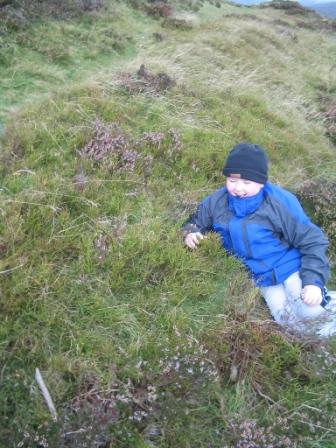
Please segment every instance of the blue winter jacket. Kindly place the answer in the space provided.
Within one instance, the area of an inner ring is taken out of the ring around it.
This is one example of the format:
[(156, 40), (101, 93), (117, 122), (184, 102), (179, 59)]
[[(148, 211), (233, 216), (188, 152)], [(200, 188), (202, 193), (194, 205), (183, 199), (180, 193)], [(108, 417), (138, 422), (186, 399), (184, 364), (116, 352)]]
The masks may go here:
[(281, 283), (293, 273), (299, 271), (304, 286), (310, 284), (314, 284), (323, 287), (327, 282), (329, 275), (329, 266), (326, 254), (328, 242), (322, 231), (310, 221), (304, 212), (297, 198), (291, 193), (270, 183), (266, 183), (257, 195), (243, 199), (230, 195), (225, 188), (220, 189), (203, 200), (198, 207), (196, 213), (192, 215), (182, 228), (186, 232), (201, 232), (214, 231), (220, 233), (222, 243), (227, 252), (236, 256), (246, 265), (258, 286), (268, 286)]

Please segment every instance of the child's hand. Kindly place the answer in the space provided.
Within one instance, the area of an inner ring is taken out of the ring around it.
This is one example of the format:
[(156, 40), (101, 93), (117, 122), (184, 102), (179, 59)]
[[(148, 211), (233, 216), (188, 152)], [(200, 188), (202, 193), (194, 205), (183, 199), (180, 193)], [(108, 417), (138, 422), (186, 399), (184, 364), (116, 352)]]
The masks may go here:
[(188, 233), (186, 236), (184, 241), (187, 246), (191, 249), (193, 249), (197, 248), (198, 245), (200, 240), (204, 239), (204, 237), (200, 232), (196, 232), (194, 233)]
[(322, 293), (321, 288), (315, 285), (307, 285), (302, 289), (301, 293), (301, 297), (304, 303), (311, 306), (319, 305), (322, 301)]

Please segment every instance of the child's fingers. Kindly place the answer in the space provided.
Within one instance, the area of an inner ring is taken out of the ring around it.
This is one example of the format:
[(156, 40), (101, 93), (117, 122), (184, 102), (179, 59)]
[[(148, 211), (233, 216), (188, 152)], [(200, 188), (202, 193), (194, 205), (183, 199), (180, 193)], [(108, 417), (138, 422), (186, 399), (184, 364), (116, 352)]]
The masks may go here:
[(301, 295), (303, 302), (308, 305), (312, 306), (319, 305), (322, 301), (322, 293), (320, 288), (315, 285), (308, 285), (303, 288)]
[(195, 249), (199, 243), (199, 239), (200, 240), (204, 238), (203, 236), (200, 232), (196, 232), (194, 233), (190, 233), (186, 236), (185, 240), (185, 244), (191, 249)]
[(199, 232), (198, 232), (194, 234), (194, 236), (196, 239), (197, 243), (199, 243), (199, 239), (200, 240), (204, 239), (204, 236)]
[(314, 297), (306, 297), (308, 298), (304, 298), (303, 301), (306, 304), (312, 306), (318, 305), (320, 304), (322, 300), (318, 298)]
[(305, 304), (312, 306), (314, 306), (320, 304), (321, 301), (317, 298), (308, 298), (303, 300)]
[(192, 233), (188, 235), (188, 241), (187, 245), (192, 249), (195, 249), (199, 243), (199, 241), (198, 239), (200, 234), (198, 233)]
[(190, 238), (185, 240), (187, 246), (191, 249), (195, 249), (196, 245), (194, 241), (192, 241), (194, 240)]

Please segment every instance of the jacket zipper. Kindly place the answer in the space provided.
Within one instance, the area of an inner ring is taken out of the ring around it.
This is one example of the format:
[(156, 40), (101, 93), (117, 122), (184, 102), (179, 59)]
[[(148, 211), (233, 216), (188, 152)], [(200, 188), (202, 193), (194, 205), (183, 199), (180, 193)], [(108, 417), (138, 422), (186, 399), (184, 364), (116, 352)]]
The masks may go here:
[(247, 229), (247, 225), (248, 217), (246, 220), (245, 218), (242, 224), (242, 232), (243, 242), (246, 249), (247, 258), (252, 259), (253, 257), (253, 256), (249, 242), (248, 238)]

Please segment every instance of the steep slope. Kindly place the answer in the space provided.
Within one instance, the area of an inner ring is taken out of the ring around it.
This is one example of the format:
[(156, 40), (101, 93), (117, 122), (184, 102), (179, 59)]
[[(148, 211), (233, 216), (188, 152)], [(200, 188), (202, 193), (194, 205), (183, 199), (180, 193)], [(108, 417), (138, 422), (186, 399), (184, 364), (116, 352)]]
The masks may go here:
[[(327, 118), (335, 97), (335, 34), (332, 23), (303, 12), (294, 15), (275, 7), (247, 8), (230, 5), (175, 5), (153, 11), (154, 4), (108, 3), (108, 8), (77, 19), (58, 20), (40, 19), (24, 29), (2, 37), (6, 50), (2, 68), (2, 118), (6, 128), (2, 139), (1, 238), (0, 358), (1, 442), (3, 446), (68, 446), (169, 447), (308, 446), (330, 447), (335, 437), (335, 417), (332, 411), (336, 393), (334, 381), (335, 341), (324, 343), (282, 333), (271, 321), (257, 293), (239, 262), (224, 254), (215, 235), (210, 235), (197, 253), (189, 253), (182, 245), (179, 227), (201, 198), (222, 184), (221, 167), (229, 147), (242, 140), (254, 141), (269, 149), (272, 180), (294, 190), (310, 179), (336, 179), (334, 135)], [(59, 420), (53, 423), (33, 379), (36, 366), (41, 370), (58, 410)], [(120, 32), (123, 46), (116, 51), (112, 47)], [(68, 49), (66, 61), (58, 56), (64, 49)]]

